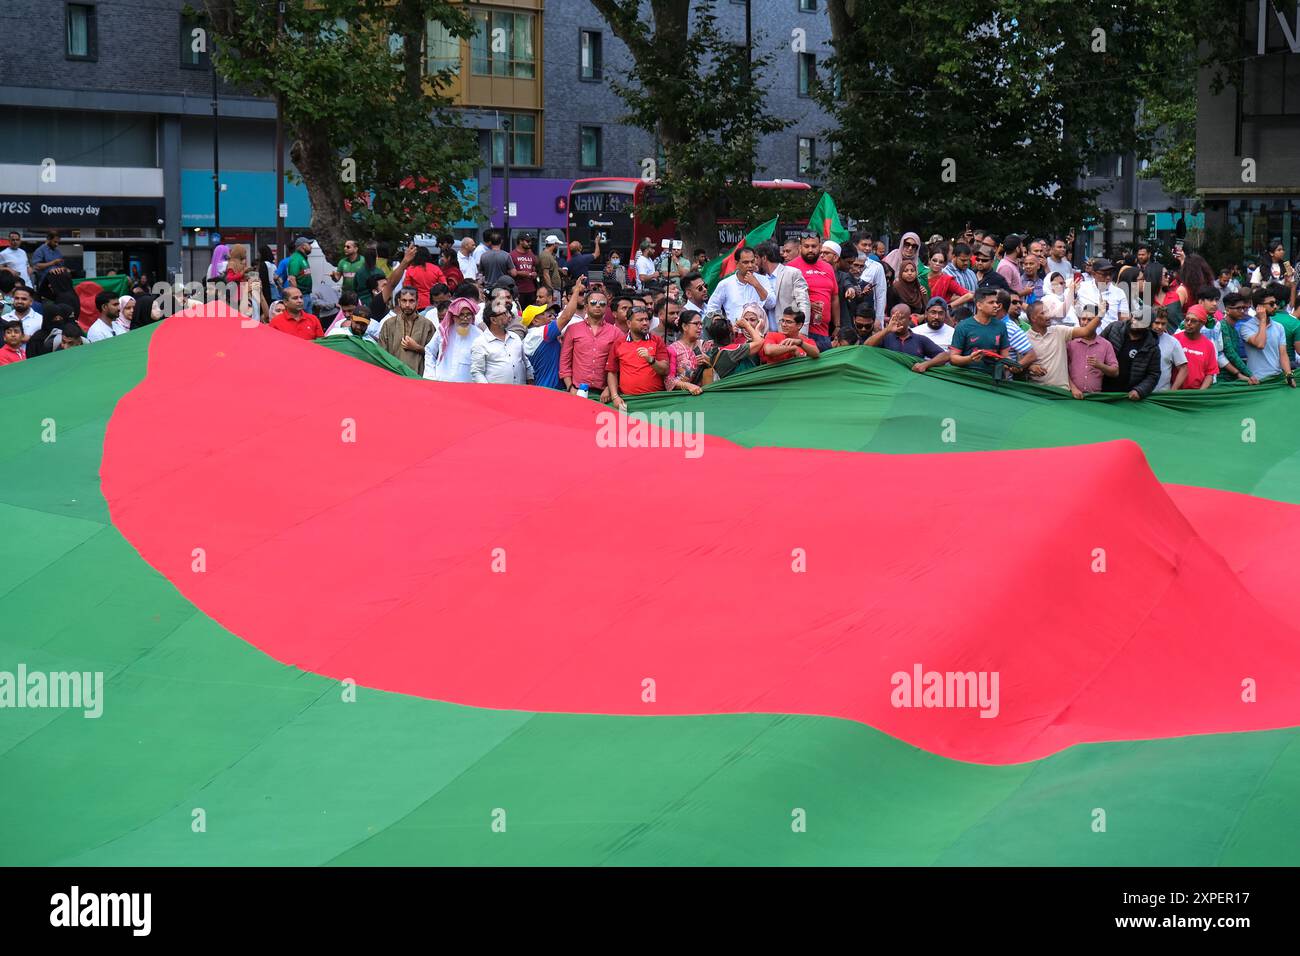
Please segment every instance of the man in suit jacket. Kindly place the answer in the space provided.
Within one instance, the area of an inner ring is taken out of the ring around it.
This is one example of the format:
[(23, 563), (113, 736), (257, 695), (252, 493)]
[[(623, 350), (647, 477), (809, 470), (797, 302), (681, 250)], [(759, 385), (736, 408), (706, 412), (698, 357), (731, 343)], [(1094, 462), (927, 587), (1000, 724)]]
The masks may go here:
[(767, 311), (769, 332), (776, 330), (779, 317), (788, 306), (803, 315), (803, 334), (807, 335), (811, 315), (807, 281), (800, 271), (784, 264), (779, 245), (770, 240), (759, 245), (758, 253), (763, 271), (768, 275), (775, 294), (775, 306)]

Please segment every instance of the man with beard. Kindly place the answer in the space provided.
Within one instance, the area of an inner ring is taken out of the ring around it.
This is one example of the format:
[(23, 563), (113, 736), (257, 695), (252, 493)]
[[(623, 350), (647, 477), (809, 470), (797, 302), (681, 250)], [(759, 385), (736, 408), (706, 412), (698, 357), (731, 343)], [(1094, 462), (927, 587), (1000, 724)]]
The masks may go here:
[(810, 233), (803, 236), (800, 241), (800, 257), (788, 264), (801, 272), (807, 285), (811, 311), (809, 318), (809, 335), (821, 352), (832, 348), (831, 331), (840, 325), (838, 281), (834, 267), (820, 258), (824, 242), (817, 236)]
[(418, 294), (414, 288), (405, 287), (398, 293), (395, 303), (397, 313), (383, 322), (379, 335), (378, 345), (419, 375), (424, 375), (425, 349), (434, 333), (435, 327), (432, 321), (420, 314)]
[(913, 333), (929, 339), (937, 345), (946, 349), (951, 343), (953, 334), (953, 326), (948, 324), (949, 310), (947, 301), (941, 296), (934, 296), (929, 300), (924, 317), (924, 322), (914, 327)]

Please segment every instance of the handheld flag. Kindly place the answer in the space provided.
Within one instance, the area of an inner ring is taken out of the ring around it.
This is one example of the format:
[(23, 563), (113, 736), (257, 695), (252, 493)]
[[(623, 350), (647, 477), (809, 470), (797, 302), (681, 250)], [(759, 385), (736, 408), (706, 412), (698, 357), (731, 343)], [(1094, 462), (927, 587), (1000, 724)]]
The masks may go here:
[(700, 270), (710, 294), (718, 284), (736, 269), (736, 257), (743, 248), (752, 248), (770, 239), (775, 233), (778, 219), (774, 217), (751, 230), (729, 253), (710, 261)]
[(813, 212), (808, 225), (809, 231), (814, 232), (824, 240), (830, 239), (842, 244), (848, 242), (851, 234), (842, 225), (835, 202), (829, 192), (823, 192)]
[(84, 331), (88, 331), (98, 318), (98, 310), (95, 305), (95, 299), (98, 294), (105, 291), (118, 295), (124, 295), (130, 290), (130, 278), (124, 274), (104, 277), (90, 277), (74, 282), (74, 288), (79, 300), (79, 313), (76, 319)]

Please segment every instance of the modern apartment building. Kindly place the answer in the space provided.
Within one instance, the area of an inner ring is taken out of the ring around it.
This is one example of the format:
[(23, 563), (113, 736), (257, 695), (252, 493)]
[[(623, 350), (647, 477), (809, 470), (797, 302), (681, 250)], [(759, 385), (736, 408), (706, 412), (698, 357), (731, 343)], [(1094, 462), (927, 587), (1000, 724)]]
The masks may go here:
[[(214, 79), (209, 56), (192, 42), (197, 23), (184, 13), (202, 0), (11, 0), (0, 8), (0, 30), (12, 55), (0, 91), (0, 107), (6, 112), (5, 135), (0, 138), (0, 232), (16, 228), (33, 242), (53, 227), (63, 231), (65, 255), (86, 275), (129, 270), (192, 276), (206, 268), (217, 227), (222, 241), (259, 245), (275, 241), (274, 103), (216, 83), (218, 116), (213, 137)], [(511, 230), (562, 231), (568, 223), (563, 203), (573, 179), (595, 176), (638, 176), (642, 159), (657, 155), (652, 136), (623, 123), (624, 107), (611, 82), (627, 73), (631, 57), (588, 0), (493, 0), (471, 5), (480, 30), (472, 40), (455, 40), (432, 24), (424, 41), (429, 70), (450, 67), (458, 73), (449, 91), (468, 125), (479, 130), (483, 164), (476, 179), (464, 184), (490, 223), (505, 225), (508, 174)], [(763, 141), (757, 157), (758, 178), (808, 179), (828, 122), (806, 93), (817, 62), (829, 55), (829, 25), (820, 0), (716, 0), (719, 22), (742, 44), (748, 8), (756, 51), (778, 54), (757, 95), (794, 126)], [(287, 228), (308, 228), (312, 214), (305, 188), (286, 182)], [(477, 232), (478, 223), (470, 217), (457, 224), (457, 232)]]
[(1242, 236), (1246, 258), (1260, 257), (1274, 238), (1284, 242), (1292, 259), (1300, 253), (1300, 0), (1247, 0), (1242, 6), (1238, 29), (1244, 61), (1244, 80), (1240, 88), (1230, 86), (1215, 94), (1208, 70), (1199, 76), (1197, 138), (1197, 190), (1204, 204), (1207, 227), (1229, 227)]

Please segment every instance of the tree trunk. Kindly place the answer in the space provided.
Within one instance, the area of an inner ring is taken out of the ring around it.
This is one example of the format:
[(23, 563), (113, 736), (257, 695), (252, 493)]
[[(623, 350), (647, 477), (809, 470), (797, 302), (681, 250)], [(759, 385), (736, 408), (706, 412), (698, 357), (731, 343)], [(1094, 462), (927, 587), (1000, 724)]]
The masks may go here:
[(341, 253), (342, 246), (350, 231), (350, 220), (344, 209), (340, 175), (339, 157), (330, 144), (325, 130), (308, 126), (294, 130), (296, 134), (290, 153), (294, 165), (303, 178), (313, 210), (312, 228), (323, 252), (331, 261)]
[[(652, 0), (654, 27), (652, 53), (663, 64), (681, 62), (686, 56), (686, 45), (690, 30), (690, 0)], [(675, 216), (685, 249), (704, 248), (712, 258), (718, 254), (717, 213), (715, 202), (691, 203), (687, 198), (678, 196), (673, 199)], [(678, 121), (677, 115), (671, 108), (661, 111), (658, 134), (666, 158), (670, 163), (687, 139), (687, 134)], [(699, 171), (682, 168), (681, 173), (690, 175)]]

